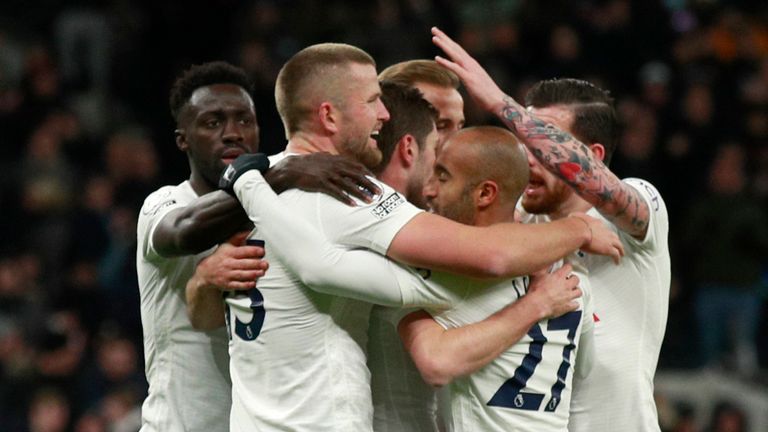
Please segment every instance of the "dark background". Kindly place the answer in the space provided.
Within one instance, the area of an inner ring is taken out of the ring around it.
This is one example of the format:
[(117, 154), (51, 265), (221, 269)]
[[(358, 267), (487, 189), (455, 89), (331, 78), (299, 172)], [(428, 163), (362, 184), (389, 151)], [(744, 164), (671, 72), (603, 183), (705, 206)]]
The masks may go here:
[[(673, 277), (667, 333), (659, 364), (659, 370), (708, 370), (765, 388), (768, 361), (765, 299), (768, 269), (768, 5), (763, 1), (606, 0), (578, 1), (470, 0), (415, 0), (358, 2), (297, 0), (246, 1), (232, 0), (170, 2), (117, 0), (99, 1), (37, 1), (5, 0), (0, 7), (0, 431), (98, 431), (118, 425), (132, 431), (147, 388), (143, 375), (141, 330), (135, 270), (135, 223), (143, 197), (163, 184), (178, 184), (188, 176), (186, 157), (175, 148), (167, 96), (174, 77), (191, 64), (221, 59), (243, 66), (256, 83), (254, 99), (261, 128), (261, 150), (272, 154), (284, 148), (284, 133), (274, 106), (273, 82), (282, 63), (300, 49), (315, 42), (348, 42), (367, 50), (382, 68), (402, 60), (435, 56), (428, 29), (436, 24), (462, 43), (490, 72), (504, 90), (519, 99), (535, 80), (556, 77), (587, 78), (612, 92), (625, 126), (612, 167), (620, 177), (639, 176), (657, 185), (669, 208)], [(718, 357), (706, 359), (700, 347), (707, 334), (697, 323), (697, 307), (704, 286), (747, 300), (730, 308), (730, 317), (757, 304), (756, 334), (737, 342), (742, 331), (723, 320), (720, 326), (732, 332)], [(665, 430), (681, 430), (687, 418), (709, 422), (683, 402), (670, 408), (678, 414), (665, 422)], [(494, 122), (467, 103), (468, 126)]]

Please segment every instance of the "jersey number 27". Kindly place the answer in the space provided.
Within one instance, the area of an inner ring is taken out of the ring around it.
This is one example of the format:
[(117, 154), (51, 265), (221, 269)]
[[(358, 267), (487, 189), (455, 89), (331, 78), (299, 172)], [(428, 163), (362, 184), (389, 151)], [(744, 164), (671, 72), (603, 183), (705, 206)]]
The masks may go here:
[[(512, 378), (507, 379), (486, 405), (490, 406), (538, 411), (546, 395), (539, 393), (522, 392), (528, 381), (533, 375), (542, 359), (542, 352), (547, 339), (540, 326), (537, 322), (527, 333), (532, 339), (529, 346), (529, 351), (524, 357), (521, 365), (517, 367)], [(557, 378), (551, 388), (551, 395), (544, 409), (547, 412), (554, 412), (559, 405), (570, 365), (571, 354), (575, 347), (575, 335), (582, 316), (582, 311), (573, 311), (548, 321), (547, 331), (567, 330), (568, 343), (563, 347), (562, 360), (557, 371)]]

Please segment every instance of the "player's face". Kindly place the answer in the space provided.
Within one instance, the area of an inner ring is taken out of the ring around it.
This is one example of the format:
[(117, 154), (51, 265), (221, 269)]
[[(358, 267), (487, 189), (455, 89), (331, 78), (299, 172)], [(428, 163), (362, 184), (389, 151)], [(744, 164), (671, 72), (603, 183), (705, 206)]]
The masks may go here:
[(241, 154), (258, 152), (259, 131), (252, 99), (244, 89), (234, 84), (215, 84), (199, 88), (193, 92), (181, 117), (179, 135), (177, 142), (180, 149), (188, 153), (193, 170), (198, 171), (209, 184), (215, 186), (223, 169)]
[(467, 174), (471, 161), (468, 161), (466, 155), (461, 152), (461, 144), (453, 145), (448, 141), (437, 156), (433, 173), (424, 189), (424, 194), (431, 211), (445, 217), (464, 224), (474, 224), (475, 209), (473, 187)]
[[(547, 214), (555, 212), (571, 197), (574, 192), (570, 187), (540, 164), (527, 149), (530, 171), (529, 182), (524, 191), (522, 198), (523, 209), (532, 214)], [(553, 106), (542, 108), (531, 108), (531, 113), (546, 122), (552, 124), (565, 131), (569, 131), (573, 120), (573, 113), (568, 109), (561, 106)]]
[(347, 70), (349, 84), (345, 91), (343, 106), (339, 107), (341, 112), (342, 122), (336, 147), (340, 154), (348, 156), (360, 162), (370, 168), (377, 166), (382, 159), (382, 155), (374, 138), (379, 132), (384, 122), (388, 121), (390, 116), (381, 99), (381, 91), (374, 65), (368, 65), (352, 63)]
[(425, 187), (434, 167), (436, 157), (435, 152), (439, 137), (437, 130), (435, 128), (426, 136), (423, 148), (419, 153), (413, 168), (409, 174), (406, 189), (406, 199), (420, 208), (427, 209), (427, 204), (424, 192)]
[(438, 119), (436, 125), (439, 136), (439, 145), (442, 145), (450, 135), (463, 127), (465, 122), (463, 98), (456, 89), (449, 87), (444, 87), (422, 82), (418, 82), (413, 85), (421, 91), (424, 97), (439, 113)]

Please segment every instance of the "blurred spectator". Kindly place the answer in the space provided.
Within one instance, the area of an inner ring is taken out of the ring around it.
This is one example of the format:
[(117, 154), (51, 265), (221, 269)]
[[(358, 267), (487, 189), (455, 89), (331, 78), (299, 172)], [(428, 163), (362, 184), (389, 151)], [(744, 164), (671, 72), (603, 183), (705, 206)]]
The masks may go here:
[(113, 325), (105, 325), (94, 344), (94, 357), (84, 368), (79, 378), (78, 393), (80, 401), (84, 408), (91, 409), (101, 405), (102, 411), (108, 424), (123, 416), (113, 413), (106, 416), (105, 405), (108, 397), (113, 391), (120, 390), (119, 395), (116, 400), (110, 400), (108, 407), (113, 410), (122, 409), (125, 399), (130, 400), (128, 411), (134, 406), (146, 392), (146, 384), (136, 348), (131, 340), (116, 333), (118, 329)]
[(657, 131), (658, 131), (656, 114), (649, 106), (632, 99), (624, 99), (618, 103), (617, 107), (620, 118), (627, 119), (623, 124), (621, 143), (617, 150), (613, 164), (614, 169), (622, 173), (622, 177), (636, 177), (646, 179), (654, 184), (658, 184), (663, 178), (658, 169), (656, 157)]
[[(0, 316), (0, 430), (24, 431), (33, 396), (41, 388), (56, 384), (55, 397), (40, 398), (70, 416), (65, 425), (81, 432), (107, 431), (120, 418), (131, 419), (130, 398), (99, 369), (99, 344), (91, 346), (88, 339), (110, 322), (140, 360), (141, 334), (134, 258), (135, 220), (142, 199), (166, 179), (183, 177), (188, 167), (177, 160), (166, 98), (171, 78), (188, 65), (223, 58), (241, 64), (256, 82), (255, 101), (261, 129), (261, 149), (271, 154), (283, 149), (284, 135), (274, 104), (274, 78), (285, 59), (310, 43), (333, 41), (358, 44), (374, 54), (380, 68), (407, 58), (429, 58), (438, 52), (429, 43), (428, 26), (439, 25), (457, 37), (483, 64), (505, 91), (521, 96), (538, 79), (575, 75), (611, 89), (626, 123), (614, 166), (620, 177), (639, 175), (653, 180), (668, 201), (673, 280), (667, 336), (660, 358), (660, 366), (691, 367), (696, 361), (691, 344), (713, 345), (691, 336), (695, 325), (690, 318), (708, 287), (728, 288), (728, 302), (755, 291), (746, 267), (768, 273), (768, 255), (757, 247), (760, 222), (744, 222), (768, 208), (768, 6), (765, 2), (594, 0), (580, 2), (516, 0), (414, 0), (378, 1), (365, 5), (337, 0), (222, 0), (215, 2), (42, 1), (0, 1)], [(91, 372), (105, 383), (93, 394), (73, 395), (69, 384)], [(673, 408), (673, 431), (692, 431), (702, 414)], [(487, 123), (488, 117), (467, 100), (466, 113), (468, 125)], [(720, 173), (712, 186), (707, 174), (714, 159)], [(768, 323), (768, 305), (752, 319)], [(751, 309), (740, 309), (732, 317), (747, 318)], [(739, 140), (742, 150), (732, 150), (728, 140)], [(734, 183), (738, 192), (725, 191)], [(731, 276), (722, 271), (732, 264)]]
[(53, 389), (45, 388), (36, 393), (31, 402), (28, 415), (28, 428), (29, 432), (64, 432), (69, 430), (69, 424), (71, 420), (71, 413), (69, 403), (65, 396), (59, 392)]
[(709, 194), (698, 199), (688, 214), (686, 236), (688, 249), (693, 267), (693, 276), (697, 289), (696, 309), (699, 328), (699, 341), (701, 345), (701, 363), (708, 367), (721, 365), (726, 333), (733, 342), (735, 352), (737, 372), (748, 375), (753, 374), (757, 368), (755, 340), (760, 317), (761, 299), (758, 293), (765, 258), (768, 254), (768, 216), (764, 208), (748, 195), (744, 150), (739, 144), (727, 144), (720, 149), (709, 171)]
[(746, 415), (742, 410), (730, 402), (726, 401), (721, 401), (714, 408), (709, 426), (705, 430), (705, 432), (745, 432), (749, 431)]

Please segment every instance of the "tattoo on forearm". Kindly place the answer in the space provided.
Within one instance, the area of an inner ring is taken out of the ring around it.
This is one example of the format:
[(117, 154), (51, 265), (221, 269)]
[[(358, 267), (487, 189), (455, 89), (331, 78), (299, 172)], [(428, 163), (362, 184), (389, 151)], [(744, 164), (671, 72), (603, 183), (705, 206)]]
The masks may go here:
[(625, 226), (630, 223), (632, 234), (645, 232), (649, 218), (649, 210), (635, 189), (623, 183), (600, 162), (594, 158), (590, 149), (570, 134), (555, 127), (533, 116), (519, 104), (510, 97), (504, 97), (505, 104), (501, 111), (501, 119), (529, 149), (538, 160), (599, 209), (613, 208), (613, 211), (605, 215), (617, 223)]

